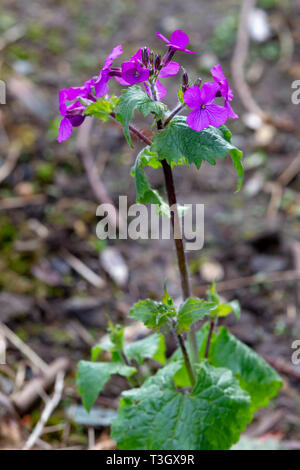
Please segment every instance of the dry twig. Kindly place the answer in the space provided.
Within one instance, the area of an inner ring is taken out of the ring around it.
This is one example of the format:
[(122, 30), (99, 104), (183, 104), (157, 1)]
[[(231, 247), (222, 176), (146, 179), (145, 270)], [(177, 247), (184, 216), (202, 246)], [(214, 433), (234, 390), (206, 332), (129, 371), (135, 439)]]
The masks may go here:
[(55, 383), (54, 391), (53, 395), (46, 405), (43, 411), (40, 419), (34, 429), (32, 433), (29, 437), (23, 449), (24, 450), (28, 450), (32, 448), (35, 444), (41, 435), (43, 431), (44, 427), (48, 421), (51, 415), (60, 402), (62, 397), (63, 390), (64, 384), (64, 372), (60, 371), (57, 375)]
[(253, 97), (252, 93), (245, 79), (244, 72), (246, 61), (248, 56), (249, 42), (249, 38), (248, 25), (249, 17), (256, 4), (256, 0), (243, 0), (241, 6), (236, 43), (231, 65), (232, 74), (236, 89), (245, 108), (249, 112), (257, 115), (266, 123), (270, 123), (275, 127), (284, 131), (299, 133), (298, 127), (288, 117), (280, 118), (275, 117), (272, 113), (266, 112), (259, 106)]
[(13, 331), (8, 328), (5, 324), (1, 323), (0, 326), (3, 332), (3, 333), (6, 337), (15, 347), (21, 351), (24, 356), (28, 358), (31, 362), (33, 364), (40, 370), (44, 372), (47, 368), (48, 366), (35, 352), (16, 335)]
[(108, 216), (113, 227), (119, 227), (119, 214), (113, 203), (111, 198), (110, 198), (97, 170), (93, 156), (91, 152), (90, 147), (89, 141), (93, 123), (93, 119), (86, 119), (86, 120), (79, 130), (77, 141), (77, 145), (79, 153), (81, 157), (82, 163), (86, 172), (87, 177), (92, 190), (97, 200), (101, 204), (111, 204), (114, 208), (114, 214), (108, 213)]
[(80, 260), (72, 254), (66, 250), (63, 250), (63, 256), (66, 262), (79, 274), (91, 284), (95, 287), (98, 288), (102, 288), (106, 285), (105, 284), (104, 280), (97, 274), (93, 271), (85, 264)]
[(12, 395), (11, 400), (13, 405), (20, 415), (24, 415), (29, 410), (39, 397), (40, 397), (51, 387), (55, 380), (58, 374), (61, 372), (65, 373), (68, 369), (69, 365), (69, 360), (63, 357), (54, 361), (49, 365), (45, 371), (42, 376), (32, 379), (21, 391), (16, 393)]
[[(224, 281), (216, 283), (216, 289), (221, 292), (228, 290), (233, 290), (257, 284), (261, 284), (269, 282), (273, 283), (278, 282), (296, 281), (300, 279), (300, 274), (299, 270), (289, 270), (285, 271), (282, 271), (270, 273), (261, 273), (251, 276), (244, 277), (236, 279)], [(199, 286), (194, 289), (195, 295), (204, 295), (211, 286), (210, 284), (206, 284), (208, 285)]]
[(0, 171), (0, 183), (2, 183), (11, 173), (14, 169), (20, 155), (20, 149), (21, 149), (19, 144), (15, 144), (10, 147), (7, 157), (3, 165), (1, 166)]

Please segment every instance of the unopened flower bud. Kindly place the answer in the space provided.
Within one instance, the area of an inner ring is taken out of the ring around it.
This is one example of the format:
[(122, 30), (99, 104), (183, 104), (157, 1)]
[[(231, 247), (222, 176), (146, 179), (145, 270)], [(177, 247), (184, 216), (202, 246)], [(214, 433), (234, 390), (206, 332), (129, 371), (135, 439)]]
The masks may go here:
[(144, 48), (143, 47), (141, 51), (142, 63), (143, 63), (145, 67), (147, 67), (149, 62), (149, 54), (148, 49), (149, 48), (145, 47)]
[(189, 84), (189, 80), (187, 72), (183, 69), (182, 82), (182, 90), (184, 93), (187, 89)]
[(171, 47), (169, 47), (169, 48), (163, 59), (163, 65), (165, 66), (169, 64), (173, 57), (175, 53), (175, 49), (174, 49)]
[(200, 87), (202, 82), (202, 78), (198, 77), (196, 81), (195, 82), (195, 86), (196, 86)]
[(156, 70), (159, 70), (161, 63), (161, 56), (160, 54), (156, 54), (154, 62), (154, 66)]
[(154, 55), (153, 51), (150, 51), (149, 54), (149, 61), (152, 66), (153, 66), (154, 60)]

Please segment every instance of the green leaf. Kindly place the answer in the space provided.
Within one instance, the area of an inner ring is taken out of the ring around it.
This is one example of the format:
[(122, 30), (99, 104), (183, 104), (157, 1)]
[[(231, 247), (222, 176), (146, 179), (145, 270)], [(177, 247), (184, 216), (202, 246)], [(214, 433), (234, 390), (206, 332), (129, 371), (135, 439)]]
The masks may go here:
[(149, 328), (154, 329), (158, 329), (164, 325), (172, 318), (176, 316), (176, 311), (174, 307), (157, 302), (150, 299), (146, 299), (137, 303), (131, 308), (130, 313), (130, 317), (135, 319), (137, 321), (141, 321)]
[(225, 317), (232, 313), (235, 313), (237, 319), (241, 318), (240, 317), (240, 305), (238, 301), (234, 300), (230, 302), (225, 304), (220, 304), (216, 307), (210, 311), (210, 316), (213, 317)]
[(96, 361), (101, 351), (106, 351), (111, 353), (112, 359), (115, 362), (119, 362), (117, 361), (123, 362), (122, 354), (123, 350), (124, 338), (124, 334), (125, 328), (119, 325), (115, 325), (109, 320), (109, 326), (108, 330), (109, 336), (104, 337), (104, 339), (97, 344), (92, 348), (91, 355), (91, 359), (93, 362)]
[(240, 434), (245, 428), (251, 417), (249, 395), (240, 388), (237, 380), (233, 378), (231, 371), (220, 368), (215, 368), (207, 363), (201, 365), (194, 390), (189, 396), (176, 391), (172, 378), (178, 367), (177, 363), (172, 363), (160, 370), (156, 377), (147, 380), (141, 388), (124, 392), (118, 412), (118, 417), (112, 422), (112, 438), (117, 441), (118, 448), (122, 450), (211, 450), (228, 449), (239, 440)]
[(210, 311), (215, 309), (216, 304), (212, 302), (207, 302), (201, 299), (197, 298), (189, 298), (182, 304), (178, 312), (177, 317), (177, 332), (180, 333), (183, 331), (188, 331), (189, 327), (195, 322), (204, 318), (209, 315)]
[(180, 88), (177, 92), (178, 100), (179, 98), (180, 103), (184, 103), (184, 99), (183, 96), (184, 94), (182, 89)]
[[(181, 365), (176, 372), (174, 376), (174, 382), (177, 387), (182, 388), (191, 387), (191, 384), (188, 372), (187, 372), (183, 358), (181, 349), (179, 347), (173, 354), (169, 360), (169, 362), (179, 361)], [(203, 358), (204, 356), (205, 347), (209, 328), (209, 324), (207, 322), (197, 333), (197, 342), (200, 349), (200, 357)], [(191, 356), (191, 353), (188, 342), (186, 342), (186, 346), (189, 356)]]
[(229, 333), (225, 327), (220, 327), (218, 335), (213, 336), (210, 347), (209, 360), (216, 367), (225, 367), (231, 370), (240, 383), (241, 388), (249, 393), (252, 403), (252, 412), (255, 413), (259, 407), (266, 406), (271, 398), (275, 397), (282, 385), (281, 379), (272, 367), (261, 357), (254, 351), (235, 337)]
[(109, 97), (106, 95), (105, 97), (99, 98), (98, 97), (97, 102), (91, 104), (85, 109), (84, 114), (87, 115), (94, 116), (104, 122), (108, 121), (111, 117), (110, 113), (114, 112), (116, 105), (118, 104), (119, 98), (115, 96)]
[(128, 361), (135, 361), (139, 364), (143, 364), (146, 358), (153, 359), (163, 365), (165, 364), (166, 358), (165, 353), (166, 349), (164, 337), (162, 334), (155, 333), (145, 338), (126, 345), (124, 351)]
[(230, 143), (231, 132), (224, 126), (217, 128), (211, 126), (199, 132), (192, 129), (186, 124), (186, 117), (181, 116), (177, 116), (161, 131), (155, 134), (151, 151), (156, 152), (161, 160), (166, 159), (169, 164), (177, 163), (184, 158), (188, 165), (195, 164), (198, 169), (200, 168), (202, 161), (206, 161), (215, 166), (217, 158), (224, 159), (229, 152), (238, 175), (238, 191), (241, 187), (243, 176), (243, 169), (241, 164), (242, 152)]
[(162, 165), (157, 159), (156, 154), (151, 153), (148, 147), (146, 147), (138, 154), (135, 165), (132, 170), (132, 174), (135, 178), (136, 182), (136, 189), (137, 195), (136, 199), (137, 203), (144, 204), (150, 203), (151, 204), (157, 204), (158, 212), (170, 218), (170, 212), (168, 204), (163, 200), (158, 191), (152, 188), (143, 169), (147, 164), (153, 168), (157, 168)]
[(164, 109), (164, 105), (162, 103), (154, 101), (137, 85), (133, 85), (123, 92), (118, 104), (117, 113), (117, 120), (122, 124), (125, 136), (129, 145), (133, 147), (130, 136), (129, 128), (129, 124), (133, 116), (136, 109), (140, 112), (145, 116), (151, 113), (158, 117), (161, 117)]
[(238, 301), (234, 300), (228, 303), (221, 303), (221, 297), (217, 294), (216, 290), (215, 283), (213, 283), (211, 288), (207, 291), (206, 295), (209, 302), (215, 302), (216, 305), (215, 308), (210, 311), (210, 317), (225, 317), (234, 312), (239, 321), (241, 312), (240, 309), (240, 305)]
[[(241, 388), (247, 392), (251, 398), (251, 411), (254, 415), (258, 408), (265, 406), (269, 403), (270, 399), (276, 396), (282, 385), (281, 379), (274, 369), (261, 357), (257, 353), (240, 341), (233, 335), (231, 335), (225, 327), (220, 327), (218, 334), (213, 333), (210, 345), (209, 356), (209, 362), (216, 367), (224, 367), (230, 369), (240, 384)], [(177, 349), (170, 361), (179, 361), (181, 366), (176, 373), (174, 378), (176, 386), (184, 388), (191, 385), (182, 357), (181, 349)], [(209, 328), (209, 324), (207, 322), (197, 333), (200, 358), (203, 358), (205, 350)]]
[(88, 412), (97, 398), (99, 393), (103, 390), (105, 385), (110, 379), (112, 374), (118, 374), (129, 378), (137, 370), (121, 363), (94, 362), (80, 361), (78, 365), (77, 379), (78, 391), (82, 398), (83, 404)]

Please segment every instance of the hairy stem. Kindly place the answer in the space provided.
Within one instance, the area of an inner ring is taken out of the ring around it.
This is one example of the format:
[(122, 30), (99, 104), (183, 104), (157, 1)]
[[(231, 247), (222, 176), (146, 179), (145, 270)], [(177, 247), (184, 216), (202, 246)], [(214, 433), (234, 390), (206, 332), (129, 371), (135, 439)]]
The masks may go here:
[(177, 335), (177, 336), (179, 343), (183, 356), (186, 368), (192, 385), (196, 384), (195, 383), (195, 379), (194, 374), (190, 361), (186, 348), (182, 335)]
[[(182, 292), (184, 301), (191, 296), (191, 289), (186, 256), (184, 249), (184, 245), (181, 233), (179, 219), (175, 189), (173, 176), (171, 167), (166, 160), (162, 160), (162, 164), (168, 196), (169, 207), (172, 208), (171, 213), (171, 221), (175, 246), (176, 250), (178, 266), (180, 274)], [(193, 365), (198, 361), (198, 350), (196, 332), (193, 324), (187, 335)]]
[[(152, 141), (140, 131), (131, 124), (129, 124), (129, 128), (132, 133), (133, 133), (148, 145), (152, 146)], [(110, 115), (115, 121), (116, 119), (116, 115), (113, 111)], [(116, 122), (118, 122), (117, 120)]]
[[(178, 237), (180, 230), (179, 219), (176, 196), (172, 170), (170, 166), (166, 160), (163, 160), (162, 163), (165, 179), (168, 196), (169, 206), (172, 207), (171, 216), (171, 220), (177, 257), (178, 264), (180, 275), (183, 298), (184, 300), (191, 297), (191, 290), (187, 263), (182, 236)], [(193, 365), (198, 361), (198, 350), (196, 332), (193, 324), (187, 335), (189, 346)], [(148, 145), (152, 146), (152, 141), (140, 131), (130, 124), (129, 129)], [(162, 130), (163, 126), (162, 121), (157, 121), (157, 126), (158, 130)], [(155, 88), (153, 87), (152, 95), (154, 100), (156, 97)], [(116, 113), (111, 113), (111, 118), (116, 119)], [(192, 370), (187, 351), (186, 353), (186, 357)]]
[[(177, 257), (178, 266), (180, 274), (182, 292), (184, 301), (191, 296), (191, 289), (189, 275), (183, 241), (180, 227), (178, 211), (176, 195), (174, 181), (171, 167), (166, 160), (162, 160), (162, 164), (165, 180), (168, 196), (169, 207), (172, 208), (171, 213), (171, 221)], [(192, 325), (187, 335), (188, 343), (192, 361), (192, 372), (194, 368), (193, 366), (198, 362), (198, 349), (196, 331), (194, 325)], [(155, 84), (152, 84), (151, 89), (153, 100), (157, 100), (157, 97)], [(163, 124), (161, 120), (157, 120), (157, 130), (163, 130)], [(189, 359), (188, 354), (187, 357)]]
[(212, 336), (215, 324), (215, 322), (213, 319), (210, 323), (210, 327), (207, 340), (205, 352), (205, 358), (208, 359), (210, 346)]
[(186, 103), (180, 103), (170, 114), (167, 118), (163, 124), (163, 127), (166, 127), (171, 120), (179, 113), (183, 110), (186, 105), (184, 104)]

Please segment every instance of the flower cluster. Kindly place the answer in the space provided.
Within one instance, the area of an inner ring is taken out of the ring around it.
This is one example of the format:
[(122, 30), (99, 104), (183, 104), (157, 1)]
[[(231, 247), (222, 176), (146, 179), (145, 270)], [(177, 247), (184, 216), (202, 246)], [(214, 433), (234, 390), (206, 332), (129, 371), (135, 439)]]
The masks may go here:
[[(229, 102), (233, 100), (233, 91), (229, 88), (228, 81), (224, 75), (220, 65), (216, 65), (210, 70), (214, 81), (204, 83), (201, 88), (196, 85), (187, 89), (184, 94), (184, 100), (186, 105), (192, 109), (187, 118), (187, 123), (193, 130), (200, 131), (210, 126), (218, 127), (226, 122), (229, 117), (234, 118), (238, 118), (238, 116), (233, 110)], [(225, 101), (224, 106), (217, 105), (214, 102), (217, 97), (222, 97)]]
[[(84, 112), (87, 106), (99, 98), (107, 95), (109, 91), (109, 81), (113, 78), (123, 86), (131, 86), (138, 83), (143, 83), (146, 91), (150, 98), (154, 100), (161, 100), (165, 97), (167, 90), (160, 80), (164, 78), (176, 75), (180, 69), (180, 64), (171, 60), (175, 53), (181, 51), (190, 54), (196, 53), (186, 48), (189, 42), (188, 36), (182, 30), (175, 30), (169, 39), (159, 33), (155, 34), (166, 43), (168, 49), (163, 57), (159, 54), (155, 54), (147, 47), (140, 48), (128, 61), (124, 61), (120, 67), (114, 67), (113, 62), (123, 53), (121, 45), (116, 46), (105, 60), (104, 65), (97, 76), (88, 81), (81, 87), (73, 87), (61, 90), (59, 94), (59, 108), (62, 118), (59, 128), (58, 142), (64, 141), (69, 138), (72, 133), (73, 128), (81, 125), (85, 118)], [(192, 110), (187, 118), (187, 124), (195, 130), (200, 131), (209, 126), (217, 127), (225, 123), (228, 118), (237, 118), (230, 104), (233, 98), (233, 93), (229, 86), (220, 65), (216, 65), (211, 71), (213, 82), (203, 84), (201, 88), (197, 85), (189, 86), (188, 76), (184, 70), (182, 91), (184, 92), (184, 103)], [(222, 97), (224, 101), (224, 107), (214, 103), (217, 97)]]

